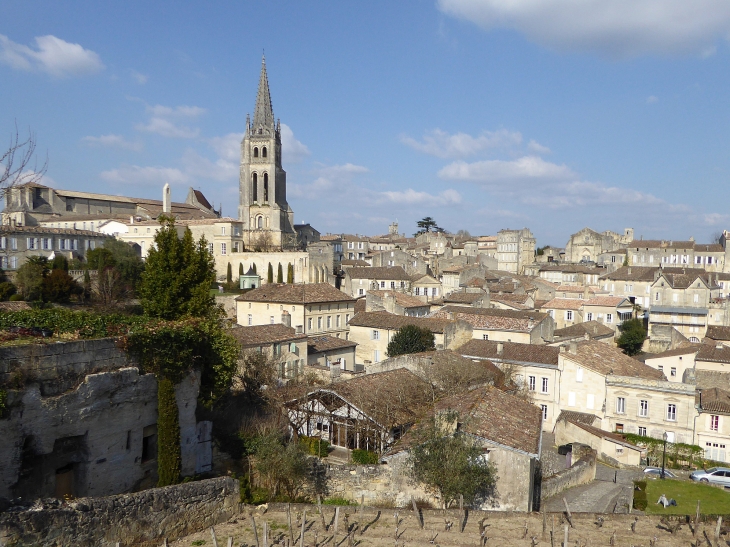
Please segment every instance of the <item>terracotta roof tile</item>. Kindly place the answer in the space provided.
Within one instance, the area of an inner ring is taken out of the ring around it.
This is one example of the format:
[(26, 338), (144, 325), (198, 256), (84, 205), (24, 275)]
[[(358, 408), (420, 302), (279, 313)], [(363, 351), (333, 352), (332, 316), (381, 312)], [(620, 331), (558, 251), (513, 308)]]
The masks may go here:
[(250, 301), (301, 304), (328, 302), (354, 302), (353, 298), (327, 283), (312, 283), (308, 284), (265, 284), (236, 298), (237, 301)]
[(585, 300), (578, 299), (574, 298), (554, 298), (541, 306), (541, 309), (553, 309), (576, 310), (580, 310), (584, 304)]
[(730, 341), (730, 326), (708, 326), (707, 330), (706, 337), (715, 340)]
[(371, 294), (383, 298), (387, 296), (391, 296), (395, 299), (396, 303), (406, 308), (427, 307), (430, 305), (417, 298), (404, 293), (392, 290), (368, 290), (368, 294)]
[(561, 329), (556, 329), (554, 332), (555, 339), (558, 340), (562, 338), (572, 338), (585, 335), (587, 332), (590, 338), (600, 338), (614, 336), (614, 330), (601, 323), (594, 321), (592, 321), (578, 323)]
[(699, 344), (699, 350), (696, 357), (696, 361), (706, 361), (715, 362), (730, 363), (730, 347), (724, 345), (708, 344)]
[(406, 273), (404, 269), (400, 266), (396, 266), (392, 267), (358, 267), (348, 268), (347, 273), (351, 279), (387, 280), (406, 280), (410, 281), (410, 277)]
[(466, 303), (471, 304), (485, 296), (487, 292), (453, 292), (442, 299), (446, 303)]
[[(473, 339), (460, 347), (456, 351), (465, 357), (487, 359), (499, 361), (526, 363), (535, 363), (558, 366), (559, 348), (545, 345), (523, 344), (511, 342), (502, 342)], [(502, 355), (499, 354), (499, 345), (502, 345)]]
[(593, 340), (576, 343), (576, 355), (566, 351), (561, 354), (566, 359), (572, 361), (589, 369), (604, 375), (631, 376), (640, 378), (660, 380), (664, 379), (663, 373), (637, 360), (627, 356), (620, 350), (603, 342)]
[(422, 328), (426, 328), (435, 333), (443, 333), (446, 326), (452, 322), (449, 319), (425, 317), (411, 317), (392, 314), (384, 311), (366, 312), (359, 313), (353, 316), (349, 323), (350, 327), (355, 326), (377, 328), (391, 330), (397, 330), (407, 325), (415, 325)]
[(297, 334), (295, 329), (282, 324), (270, 324), (272, 325), (248, 326), (238, 326), (231, 328), (228, 332), (244, 347), (252, 347), (288, 341), (305, 341), (307, 337), (303, 334)]
[(706, 412), (715, 412), (730, 413), (730, 392), (716, 387), (714, 388), (700, 390), (699, 400), (700, 408)]
[(616, 307), (623, 303), (627, 306), (631, 306), (631, 302), (624, 297), (608, 296), (598, 296), (590, 298), (588, 301), (584, 301), (584, 305), (589, 306)]
[(307, 338), (308, 354), (338, 349), (353, 347), (357, 346), (357, 343), (343, 338), (339, 338), (332, 336), (314, 336)]
[(466, 321), (476, 328), (492, 330), (505, 330), (529, 332), (549, 315), (544, 313), (533, 311), (506, 310), (494, 308), (475, 308), (459, 306), (447, 306), (431, 314), (431, 317)]
[(556, 421), (570, 421), (574, 423), (583, 423), (587, 425), (592, 425), (597, 419), (600, 420), (600, 418), (593, 414), (574, 411), (562, 410), (559, 415)]
[(542, 420), (542, 412), (540, 408), (520, 398), (493, 387), (486, 387), (471, 390), (439, 401), (435, 407), (436, 412), (453, 410), (459, 413), (459, 421), (462, 425), (460, 431), (534, 455), (539, 454)]

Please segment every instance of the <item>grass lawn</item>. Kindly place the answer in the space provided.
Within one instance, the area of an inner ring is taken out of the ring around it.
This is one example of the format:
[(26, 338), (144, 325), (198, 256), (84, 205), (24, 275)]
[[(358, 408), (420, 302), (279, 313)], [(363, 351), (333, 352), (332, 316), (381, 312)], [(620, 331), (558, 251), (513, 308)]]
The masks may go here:
[[(718, 487), (683, 480), (659, 479), (649, 479), (647, 483), (647, 490), (648, 504), (646, 514), (668, 514), (695, 515), (697, 501), (700, 500), (700, 509), (702, 514), (730, 514), (730, 493)], [(662, 493), (669, 499), (674, 499), (678, 502), (676, 507), (672, 506), (665, 508), (656, 504)]]

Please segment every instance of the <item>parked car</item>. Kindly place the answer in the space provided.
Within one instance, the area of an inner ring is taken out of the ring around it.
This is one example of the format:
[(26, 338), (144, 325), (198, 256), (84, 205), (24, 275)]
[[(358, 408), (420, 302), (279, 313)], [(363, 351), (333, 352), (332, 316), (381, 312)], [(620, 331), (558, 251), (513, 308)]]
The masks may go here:
[[(657, 478), (661, 476), (661, 468), (653, 467), (647, 467), (643, 470), (646, 476), (652, 478)], [(678, 476), (665, 468), (665, 477), (673, 479)]]
[(717, 484), (722, 485), (727, 487), (730, 486), (730, 468), (713, 467), (709, 469), (696, 471), (690, 474), (690, 479), (694, 481)]

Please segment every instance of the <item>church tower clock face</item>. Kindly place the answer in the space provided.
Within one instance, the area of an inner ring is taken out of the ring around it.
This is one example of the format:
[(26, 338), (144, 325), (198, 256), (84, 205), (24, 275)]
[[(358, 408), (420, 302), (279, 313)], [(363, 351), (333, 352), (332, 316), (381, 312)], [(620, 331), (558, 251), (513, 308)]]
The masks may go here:
[(265, 61), (263, 58), (253, 120), (247, 115), (245, 132), (241, 147), (241, 158), (239, 188), (239, 220), (243, 222), (249, 240), (246, 245), (252, 249), (252, 243), (262, 237), (272, 245), (280, 247), (286, 235), (294, 233), (293, 224), (293, 212), (287, 203), (286, 194), (286, 173), (282, 166), (281, 133), (280, 122), (274, 118)]

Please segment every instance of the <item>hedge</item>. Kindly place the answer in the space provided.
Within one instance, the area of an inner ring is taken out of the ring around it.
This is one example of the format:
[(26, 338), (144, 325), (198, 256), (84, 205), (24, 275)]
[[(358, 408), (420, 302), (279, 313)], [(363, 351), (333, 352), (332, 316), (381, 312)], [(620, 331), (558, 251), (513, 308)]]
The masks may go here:
[(352, 461), (357, 464), (370, 465), (379, 464), (378, 455), (374, 452), (362, 449), (354, 449), (351, 455)]
[(308, 454), (320, 457), (325, 457), (328, 455), (330, 444), (329, 442), (319, 437), (312, 437), (300, 435), (299, 440), (301, 446)]
[(634, 481), (634, 489), (633, 508), (642, 511), (646, 510), (648, 503), (647, 495), (646, 490), (647, 482), (644, 480), (640, 480), (638, 481)]

